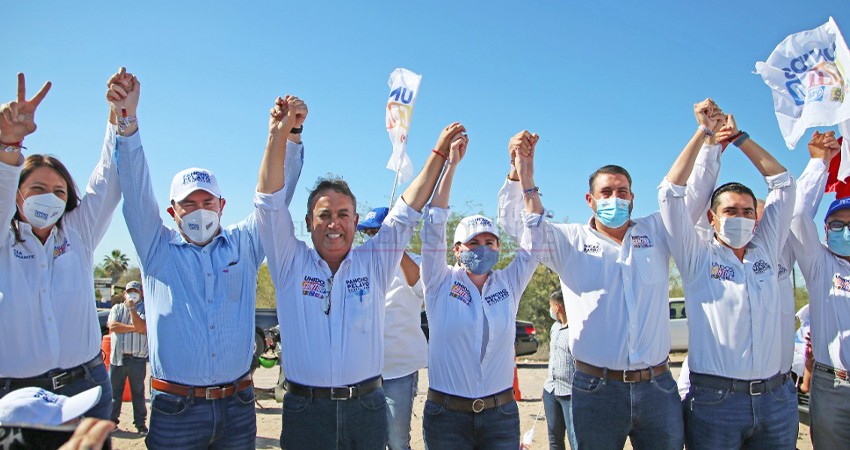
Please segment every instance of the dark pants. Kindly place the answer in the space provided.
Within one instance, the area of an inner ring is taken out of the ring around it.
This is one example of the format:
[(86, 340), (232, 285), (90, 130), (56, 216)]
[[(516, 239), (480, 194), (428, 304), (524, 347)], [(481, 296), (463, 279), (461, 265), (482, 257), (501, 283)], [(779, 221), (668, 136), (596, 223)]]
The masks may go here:
[(283, 404), (282, 427), (280, 443), (282, 449), (296, 450), (307, 449), (315, 450), (336, 449), (381, 450), (385, 449), (387, 434), (386, 398), (382, 387), (375, 391), (363, 396), (346, 400), (317, 399), (289, 393), (285, 394)]
[(476, 449), (499, 450), (515, 450), (519, 448), (520, 440), (520, 422), (518, 406), (515, 401), (484, 410), (478, 413), (449, 410), (445, 404), (437, 403), (427, 400), (424, 407), (423, 430), (426, 450), (455, 450)]
[(566, 450), (565, 436), (571, 450), (577, 450), (577, 446), (573, 424), (571, 408), (571, 396), (557, 396), (553, 393), (548, 392), (544, 388), (543, 393), (543, 403), (547, 422), (549, 439), (549, 446), (550, 450)]
[(145, 423), (147, 412), (145, 402), (145, 387), (144, 382), (146, 374), (146, 368), (147, 358), (141, 358), (125, 355), (124, 354), (121, 365), (111, 365), (109, 373), (112, 390), (112, 414), (111, 418), (113, 422), (118, 423), (121, 410), (125, 384), (125, 380), (129, 378), (130, 389), (132, 397), (134, 424), (137, 427), (145, 427)]

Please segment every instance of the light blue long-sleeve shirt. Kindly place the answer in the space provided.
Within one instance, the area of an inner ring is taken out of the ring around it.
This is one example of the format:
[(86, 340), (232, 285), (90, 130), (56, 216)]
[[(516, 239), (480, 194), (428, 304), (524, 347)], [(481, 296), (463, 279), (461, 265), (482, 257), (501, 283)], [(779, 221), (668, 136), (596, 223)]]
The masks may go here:
[[(138, 131), (130, 137), (117, 137), (116, 154), (120, 183), (124, 198), (123, 212), (131, 236), (141, 262), (145, 292), (151, 373), (156, 378), (191, 386), (218, 385), (234, 381), (249, 370), (253, 355), (256, 283), (258, 269), (265, 257), (260, 241), (255, 218), (253, 213), (241, 222), (225, 228), (205, 246), (197, 246), (186, 241), (180, 233), (165, 226), (161, 220), (140, 138)], [(294, 181), (300, 173), (300, 158), (286, 170)], [(293, 154), (301, 154), (301, 144), (288, 143)], [(286, 187), (292, 191), (295, 182)]]

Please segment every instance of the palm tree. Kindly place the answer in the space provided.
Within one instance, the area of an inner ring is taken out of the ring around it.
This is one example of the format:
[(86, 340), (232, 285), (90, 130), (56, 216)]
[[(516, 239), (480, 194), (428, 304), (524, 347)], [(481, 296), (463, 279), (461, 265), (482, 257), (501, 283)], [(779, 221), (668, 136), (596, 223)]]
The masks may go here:
[(112, 251), (110, 255), (105, 256), (102, 264), (103, 270), (109, 274), (112, 280), (112, 284), (115, 284), (127, 269), (129, 265), (129, 258), (119, 250), (116, 249)]

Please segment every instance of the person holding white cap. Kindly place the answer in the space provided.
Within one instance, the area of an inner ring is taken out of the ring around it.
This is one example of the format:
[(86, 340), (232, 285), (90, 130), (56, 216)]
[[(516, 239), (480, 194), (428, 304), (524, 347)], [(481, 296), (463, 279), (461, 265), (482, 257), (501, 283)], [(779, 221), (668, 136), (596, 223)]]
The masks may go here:
[(429, 324), (429, 390), (424, 409), (423, 430), (426, 447), (432, 450), (485, 448), (516, 450), (520, 443), (520, 423), (518, 407), (513, 393), (515, 323), (520, 299), (538, 264), (524, 247), (520, 247), (513, 261), (504, 269), (492, 269), (499, 259), (500, 243), (495, 221), (481, 215), (468, 216), (462, 219), (455, 230), (452, 248), (457, 264), (451, 267), (446, 264), (446, 224), (449, 217), (449, 195), (455, 172), (466, 151), (468, 140), (464, 135), (452, 141), (446, 168), (431, 201), (422, 230), (423, 253), (422, 276), (425, 287), (425, 301)]
[[(387, 443), (388, 450), (410, 450), (410, 426), (413, 404), (418, 388), (418, 371), (427, 366), (427, 341), (421, 327), (421, 314), (424, 298), (424, 293), (420, 273), (420, 256), (408, 251), (404, 251), (400, 264), (387, 290), (385, 305), (383, 386), (387, 401), (388, 436)], [(378, 207), (369, 212), (364, 221), (358, 223), (357, 230), (373, 238), (380, 229), (389, 213), (389, 207)]]
[[(138, 129), (136, 111), (127, 109), (127, 127), (119, 132), (116, 148), (121, 185), (124, 196), (124, 216), (141, 263), (144, 289), (151, 375), (151, 419), (146, 444), (151, 449), (177, 448), (188, 449), (214, 447), (253, 448), (256, 437), (256, 419), (250, 370), (254, 353), (255, 300), (258, 269), (265, 258), (254, 213), (235, 225), (224, 228), (219, 222), (225, 202), (215, 175), (208, 169), (192, 168), (179, 171), (172, 180), (167, 210), (177, 225), (177, 231), (167, 227), (161, 219)], [(110, 87), (110, 95), (139, 96), (140, 84), (136, 78), (129, 76)], [(288, 170), (300, 171), (302, 147), (299, 130), (288, 134), (293, 161)], [(299, 101), (297, 124), (301, 127), (307, 115), (306, 105)], [(295, 184), (286, 187), (289, 199)]]
[(850, 197), (837, 198), (830, 205), (824, 217), (825, 245), (821, 240), (814, 220), (827, 182), (830, 162), (839, 152), (840, 147), (832, 132), (822, 133), (815, 132), (808, 146), (811, 159), (799, 179), (797, 198), (789, 241), (794, 247), (795, 253), (809, 293), (808, 315), (814, 364), (811, 376), (810, 396), (811, 436), (814, 448), (834, 449), (847, 448), (850, 437), (850, 355), (850, 345), (844, 345), (850, 330)]
[(104, 388), (104, 395), (87, 415), (108, 420), (111, 409), (111, 390), (101, 351), (101, 335), (96, 312), (93, 276), (94, 252), (109, 227), (113, 213), (120, 200), (120, 192), (113, 154), (116, 103), (110, 102), (111, 111), (100, 159), (91, 176), (82, 197), (67, 168), (54, 156), (35, 154), (22, 157), (22, 140), (37, 129), (34, 117), (36, 109), (51, 87), (49, 81), (32, 99), (26, 100), (25, 75), (18, 74), (18, 99), (0, 106), (0, 228), (0, 315), (0, 398), (11, 391), (25, 387), (39, 387), (64, 395), (73, 395), (98, 385)]

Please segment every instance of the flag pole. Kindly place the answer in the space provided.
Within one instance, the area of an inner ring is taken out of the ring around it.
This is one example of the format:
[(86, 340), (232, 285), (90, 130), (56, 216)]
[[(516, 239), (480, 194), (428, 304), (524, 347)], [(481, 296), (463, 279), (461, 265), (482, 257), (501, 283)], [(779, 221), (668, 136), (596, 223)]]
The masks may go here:
[(394, 202), (394, 197), (396, 189), (398, 185), (399, 176), (401, 167), (400, 167), (396, 170), (395, 177), (395, 178), (391, 195), (391, 200), (389, 206), (390, 209), (392, 209)]

